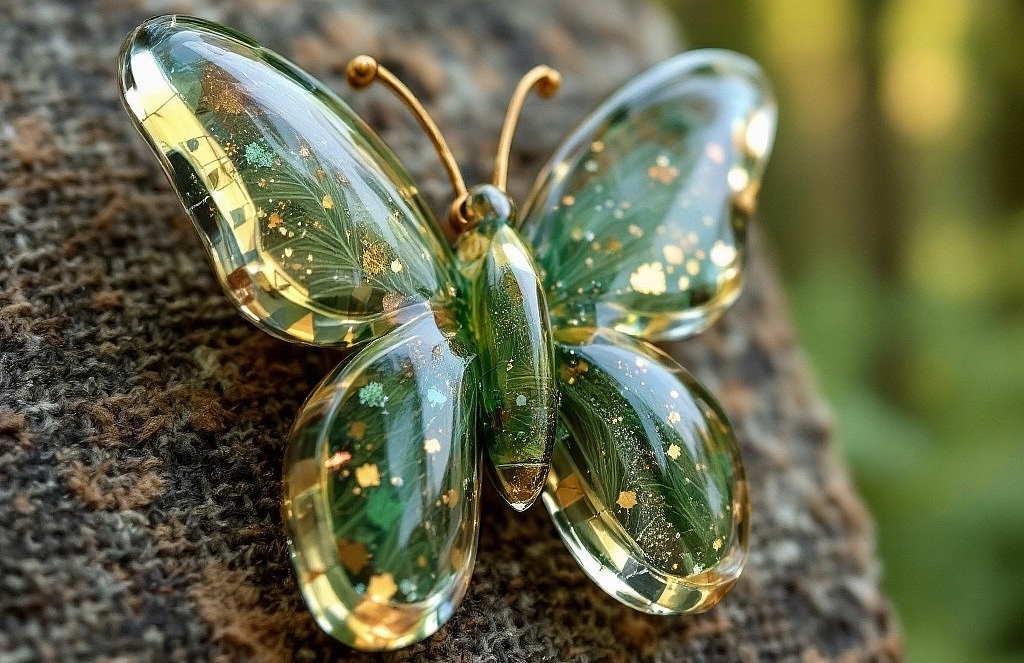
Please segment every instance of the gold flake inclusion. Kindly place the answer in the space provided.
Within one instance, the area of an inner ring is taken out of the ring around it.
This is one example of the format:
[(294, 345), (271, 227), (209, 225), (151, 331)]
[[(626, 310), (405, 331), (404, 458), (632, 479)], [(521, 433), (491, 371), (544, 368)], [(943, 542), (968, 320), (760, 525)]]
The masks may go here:
[(352, 458), (352, 454), (346, 451), (338, 451), (329, 458), (328, 459), (325, 464), (326, 468), (333, 471), (339, 469), (347, 463)]
[(629, 490), (631, 491), (621, 491), (616, 502), (622, 509), (630, 509), (637, 504), (636, 494), (635, 491)]
[(371, 577), (367, 585), (367, 594), (378, 601), (385, 602), (391, 599), (398, 589), (391, 573), (383, 573)]
[(667, 245), (663, 247), (663, 254), (667, 262), (673, 265), (679, 265), (683, 263), (684, 257), (684, 252), (679, 246), (673, 245)]
[(338, 558), (348, 571), (354, 574), (359, 574), (369, 561), (370, 557), (366, 548), (362, 542), (351, 541), (346, 539), (340, 539), (337, 544)]
[(363, 488), (380, 485), (380, 476), (378, 468), (376, 464), (371, 464), (367, 463), (356, 468), (355, 473), (356, 480), (359, 486)]
[(661, 262), (642, 263), (630, 277), (630, 284), (637, 293), (658, 295), (663, 294), (666, 290), (666, 279)]

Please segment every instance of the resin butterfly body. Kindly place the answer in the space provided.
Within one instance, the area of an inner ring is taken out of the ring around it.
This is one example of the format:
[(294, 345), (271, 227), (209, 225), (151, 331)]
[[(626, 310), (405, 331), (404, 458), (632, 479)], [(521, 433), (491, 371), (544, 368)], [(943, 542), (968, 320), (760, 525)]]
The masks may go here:
[[(284, 475), (284, 519), (302, 594), (321, 627), (346, 644), (366, 650), (394, 649), (426, 637), (446, 622), (467, 590), (475, 559), (479, 521), (480, 457), (486, 458), (497, 490), (513, 508), (525, 509), (541, 494), (567, 547), (587, 574), (612, 596), (646, 613), (676, 614), (707, 609), (729, 590), (743, 567), (748, 526), (746, 485), (733, 433), (715, 400), (675, 362), (642, 339), (685, 337), (708, 326), (737, 295), (742, 275), (744, 232), (774, 130), (774, 105), (756, 65), (725, 51), (691, 52), (663, 62), (618, 91), (570, 136), (545, 168), (520, 216), (504, 190), (504, 164), (499, 156), (494, 183), (465, 189), (445, 147), (441, 152), (457, 192), (452, 216), (461, 232), (453, 250), (444, 240), (415, 186), (393, 154), (343, 102), (293, 65), (240, 34), (199, 19), (170, 16), (150, 20), (130, 35), (121, 54), (122, 89), (126, 108), (157, 154), (203, 239), (224, 290), (247, 318), (276, 337), (309, 344), (357, 348), (312, 392), (290, 432)], [(348, 73), (355, 84), (383, 80), (406, 98), (441, 149), (444, 145), (428, 117), (383, 67), (363, 58)], [(529, 88), (557, 82), (541, 67), (517, 87), (499, 152), (506, 156), (515, 114)]]

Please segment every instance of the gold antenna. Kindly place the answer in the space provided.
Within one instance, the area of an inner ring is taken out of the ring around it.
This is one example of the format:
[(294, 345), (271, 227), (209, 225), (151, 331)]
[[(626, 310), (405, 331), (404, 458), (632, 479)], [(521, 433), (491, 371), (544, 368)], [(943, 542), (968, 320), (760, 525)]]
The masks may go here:
[(360, 54), (349, 62), (346, 69), (347, 80), (353, 88), (362, 89), (379, 80), (394, 91), (408, 106), (434, 145), (450, 178), (457, 200), (463, 198), (467, 192), (464, 179), (446, 142), (432, 119), (424, 107), (412, 93), (393, 73), (370, 56)]
[(537, 93), (544, 98), (550, 98), (558, 92), (561, 82), (561, 75), (555, 70), (543, 64), (532, 69), (524, 75), (517, 85), (511, 98), (501, 132), (496, 156), (492, 183), (500, 190), (506, 191), (508, 170), (512, 138), (527, 95), (536, 86)]

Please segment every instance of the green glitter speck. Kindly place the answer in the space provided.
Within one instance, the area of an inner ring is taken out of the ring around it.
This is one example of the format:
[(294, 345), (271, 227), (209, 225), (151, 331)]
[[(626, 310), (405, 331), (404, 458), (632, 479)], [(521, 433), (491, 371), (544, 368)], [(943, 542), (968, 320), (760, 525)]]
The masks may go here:
[(383, 385), (378, 382), (371, 382), (359, 390), (359, 400), (362, 405), (373, 407), (383, 408), (388, 399), (384, 392)]
[(245, 149), (245, 157), (250, 166), (260, 166), (269, 168), (274, 165), (274, 161), (273, 154), (261, 145), (255, 142), (247, 145)]

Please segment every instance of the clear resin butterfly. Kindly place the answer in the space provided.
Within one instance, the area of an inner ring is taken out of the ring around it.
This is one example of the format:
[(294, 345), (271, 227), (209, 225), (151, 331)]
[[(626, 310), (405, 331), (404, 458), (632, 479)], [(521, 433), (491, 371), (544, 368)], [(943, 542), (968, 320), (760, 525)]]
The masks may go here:
[(571, 133), (542, 172), (521, 214), (505, 191), (509, 144), (523, 100), (532, 88), (547, 96), (557, 90), (557, 73), (543, 66), (532, 70), (517, 87), (502, 134), (493, 183), (467, 189), (443, 140), (423, 108), (389, 71), (364, 55), (352, 61), (347, 74), (356, 87), (381, 80), (406, 100), (438, 148), (456, 190), (450, 216), (459, 238), (451, 247), (397, 157), (350, 108), (311, 76), (245, 36), (195, 17), (167, 16), (149, 20), (127, 38), (119, 68), (125, 107), (160, 159), (208, 251), (222, 286), (245, 317), (279, 339), (354, 351), (324, 379), (302, 407), (290, 432), (284, 468), (284, 522), (302, 595), (319, 624), (340, 642), (364, 650), (396, 649), (431, 635), (451, 617), (466, 591), (475, 564), (483, 457), (499, 494), (518, 511), (542, 497), (561, 537), (586, 574), (612, 597), (649, 614), (679, 614), (709, 609), (736, 583), (747, 553), (748, 493), (734, 436), (718, 403), (694, 378), (647, 341), (687, 337), (707, 327), (736, 299), (742, 282), (746, 228), (775, 129), (775, 107), (760, 69), (745, 57), (719, 50), (693, 51), (668, 59), (626, 84)]

